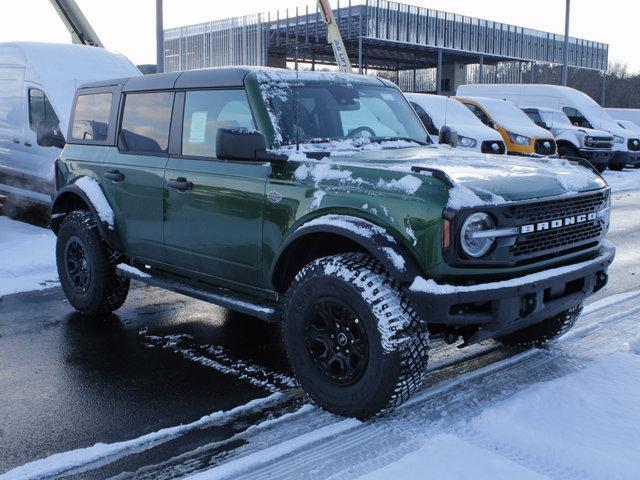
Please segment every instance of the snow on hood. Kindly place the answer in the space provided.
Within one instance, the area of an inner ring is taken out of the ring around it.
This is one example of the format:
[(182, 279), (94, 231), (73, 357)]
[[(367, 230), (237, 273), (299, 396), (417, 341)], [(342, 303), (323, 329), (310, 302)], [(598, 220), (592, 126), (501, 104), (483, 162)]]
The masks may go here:
[[(573, 194), (606, 187), (606, 182), (598, 175), (586, 168), (561, 159), (543, 158), (524, 158), (509, 156), (483, 154), (440, 146), (420, 146), (407, 142), (392, 142), (374, 143), (343, 141), (336, 141), (329, 144), (301, 144), (298, 151), (294, 147), (277, 150), (279, 154), (288, 153), (291, 161), (301, 162), (295, 173), (297, 180), (310, 178), (318, 185), (325, 180), (337, 180), (343, 183), (367, 185), (373, 188), (390, 190), (397, 189), (411, 195), (417, 192), (419, 187), (413, 178), (431, 174), (412, 172), (413, 167), (442, 170), (456, 183), (450, 190), (449, 208), (458, 208)], [(401, 173), (396, 182), (380, 182), (380, 171)], [(321, 152), (328, 152), (327, 156), (319, 160), (310, 159), (307, 154)]]

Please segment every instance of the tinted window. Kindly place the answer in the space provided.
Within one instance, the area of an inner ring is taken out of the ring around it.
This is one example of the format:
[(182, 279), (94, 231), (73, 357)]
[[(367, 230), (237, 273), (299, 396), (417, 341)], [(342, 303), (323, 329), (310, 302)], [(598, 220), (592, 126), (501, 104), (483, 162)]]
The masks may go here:
[(112, 93), (101, 93), (99, 94), (88, 94), (78, 96), (73, 119), (72, 131), (71, 135), (73, 139), (91, 141), (105, 141), (107, 137), (111, 107)]
[(152, 93), (127, 94), (125, 98), (120, 138), (119, 143), (126, 151), (154, 153), (163, 153), (167, 151), (169, 139), (170, 122), (172, 113), (173, 97), (173, 92), (158, 92)]
[(48, 99), (42, 90), (33, 88), (29, 90), (29, 122), (31, 130), (37, 132), (39, 128), (41, 129), (52, 130), (58, 127), (59, 123), (59, 120), (52, 107)]
[(588, 120), (583, 116), (581, 112), (574, 108), (570, 107), (563, 107), (563, 111), (567, 116), (570, 120), (573, 125), (585, 128), (592, 128)]
[(186, 96), (183, 126), (182, 155), (211, 157), (215, 157), (216, 137), (219, 128), (233, 128), (238, 127), (255, 128), (251, 111), (244, 90), (217, 90), (215, 91), (201, 91), (187, 92)]
[(494, 128), (494, 125), (491, 119), (487, 116), (485, 112), (478, 107), (472, 104), (467, 104), (463, 104), (473, 113), (476, 115), (476, 116), (482, 123), (491, 128)]
[(439, 135), (439, 130), (435, 125), (432, 119), (426, 111), (419, 105), (415, 103), (411, 102), (411, 106), (412, 105), (429, 134), (434, 135)]
[(524, 111), (533, 122), (540, 126), (544, 123), (544, 121), (541, 116), (539, 112), (536, 110), (524, 110)]

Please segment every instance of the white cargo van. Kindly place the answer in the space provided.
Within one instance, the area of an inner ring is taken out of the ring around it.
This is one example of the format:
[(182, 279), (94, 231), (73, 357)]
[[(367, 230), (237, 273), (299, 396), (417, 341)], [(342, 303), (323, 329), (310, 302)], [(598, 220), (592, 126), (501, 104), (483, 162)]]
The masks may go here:
[(609, 169), (620, 170), (627, 166), (640, 167), (640, 139), (638, 135), (621, 127), (599, 104), (585, 94), (572, 88), (553, 85), (519, 84), (472, 84), (459, 86), (457, 91), (458, 95), (479, 95), (509, 100), (521, 107), (538, 106), (561, 110), (568, 116), (573, 125), (583, 127), (607, 131), (614, 136), (614, 154), (609, 163)]
[(640, 126), (640, 109), (628, 108), (605, 108), (605, 111), (611, 115), (615, 120), (619, 120), (630, 121)]
[(125, 57), (100, 48), (68, 44), (58, 44), (27, 42), (0, 43), (0, 191), (13, 200), (48, 206), (55, 190), (54, 163), (64, 145), (74, 95), (78, 86), (84, 83), (113, 78), (141, 75), (138, 69)]
[(486, 126), (467, 108), (455, 99), (439, 95), (414, 93), (404, 94), (418, 114), (433, 141), (438, 144), (440, 129), (445, 126), (453, 128), (457, 133), (458, 142), (457, 147), (487, 153), (506, 154), (506, 147), (499, 133), (495, 130)]

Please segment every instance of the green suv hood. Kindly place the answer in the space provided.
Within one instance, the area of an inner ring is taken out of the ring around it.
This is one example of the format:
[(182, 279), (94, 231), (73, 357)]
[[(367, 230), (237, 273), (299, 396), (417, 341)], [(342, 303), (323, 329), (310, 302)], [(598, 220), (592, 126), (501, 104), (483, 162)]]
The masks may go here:
[[(367, 180), (378, 178), (387, 178), (390, 172), (399, 172), (431, 175), (434, 169), (442, 171), (458, 185), (469, 193), (473, 192), (483, 202), (496, 203), (517, 201), (578, 193), (605, 187), (607, 183), (598, 175), (589, 169), (561, 159), (547, 158), (530, 158), (501, 155), (490, 155), (462, 151), (448, 147), (433, 146), (398, 148), (384, 148), (378, 144), (370, 144), (366, 149), (330, 149), (330, 158), (321, 160), (332, 164), (333, 168), (357, 170), (357, 174)], [(296, 154), (291, 158), (304, 159), (304, 151)], [(456, 205), (459, 206), (473, 206), (474, 201), (469, 200), (470, 205)]]

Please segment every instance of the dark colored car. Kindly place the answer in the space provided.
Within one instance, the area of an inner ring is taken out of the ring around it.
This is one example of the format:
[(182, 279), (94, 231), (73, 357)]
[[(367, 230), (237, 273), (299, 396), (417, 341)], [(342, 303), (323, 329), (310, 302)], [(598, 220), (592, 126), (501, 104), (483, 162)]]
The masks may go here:
[(426, 373), (430, 335), (468, 344), (494, 337), (506, 344), (541, 345), (566, 331), (577, 320), (584, 299), (604, 286), (615, 249), (603, 241), (609, 225), (610, 193), (605, 181), (589, 169), (558, 159), (528, 159), (470, 153), (432, 145), (418, 117), (395, 85), (374, 77), (253, 68), (223, 68), (154, 75), (86, 85), (77, 90), (68, 141), (56, 168), (58, 188), (52, 211), (52, 227), (57, 236), (57, 259), (62, 286), (72, 306), (89, 316), (114, 311), (124, 303), (131, 278), (215, 303), (269, 321), (282, 322), (284, 346), (297, 379), (315, 401), (332, 412), (364, 418), (399, 405), (419, 388)]

